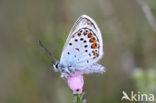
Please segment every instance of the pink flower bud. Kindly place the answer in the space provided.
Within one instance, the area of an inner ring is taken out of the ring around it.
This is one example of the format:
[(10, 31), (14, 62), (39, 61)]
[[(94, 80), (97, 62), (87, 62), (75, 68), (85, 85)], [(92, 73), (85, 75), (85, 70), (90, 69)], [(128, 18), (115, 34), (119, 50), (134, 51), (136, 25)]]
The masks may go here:
[(76, 73), (76, 74), (68, 77), (67, 79), (68, 85), (73, 92), (73, 94), (81, 94), (82, 93), (84, 81), (83, 76), (81, 73)]

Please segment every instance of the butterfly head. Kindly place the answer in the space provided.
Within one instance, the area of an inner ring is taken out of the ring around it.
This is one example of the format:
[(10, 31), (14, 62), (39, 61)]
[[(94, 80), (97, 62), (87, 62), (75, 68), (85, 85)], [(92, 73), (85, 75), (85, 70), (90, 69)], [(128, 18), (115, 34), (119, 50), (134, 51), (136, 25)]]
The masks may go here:
[(73, 72), (73, 68), (69, 67), (70, 66), (65, 66), (59, 62), (56, 62), (52, 64), (52, 66), (55, 72), (58, 72), (58, 70), (61, 74), (61, 78), (65, 78), (66, 79), (70, 76), (75, 74), (75, 69)]
[(54, 62), (56, 63), (52, 63), (52, 66), (55, 72), (59, 72), (58, 71), (60, 67), (60, 63), (58, 62)]
[(61, 71), (59, 72), (62, 74), (66, 73), (64, 74), (70, 74), (65, 72), (67, 72), (66, 69), (67, 71), (68, 67), (66, 67), (59, 62), (58, 61), (54, 63), (52, 63), (52, 66), (55, 72)]

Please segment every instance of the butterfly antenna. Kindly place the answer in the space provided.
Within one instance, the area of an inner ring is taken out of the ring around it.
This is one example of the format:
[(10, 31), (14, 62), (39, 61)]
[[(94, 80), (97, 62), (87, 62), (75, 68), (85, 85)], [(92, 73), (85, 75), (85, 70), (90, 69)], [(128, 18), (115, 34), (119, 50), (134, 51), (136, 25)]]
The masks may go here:
[(54, 61), (55, 59), (55, 63), (57, 60), (56, 59), (50, 51), (44, 46), (40, 40), (38, 42), (40, 47), (50, 56)]

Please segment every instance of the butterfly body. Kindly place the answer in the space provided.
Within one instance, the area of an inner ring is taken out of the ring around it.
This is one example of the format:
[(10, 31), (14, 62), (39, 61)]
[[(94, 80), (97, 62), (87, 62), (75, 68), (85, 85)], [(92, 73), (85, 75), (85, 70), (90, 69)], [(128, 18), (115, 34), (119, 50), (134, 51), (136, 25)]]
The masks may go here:
[(96, 63), (98, 61), (102, 58), (103, 54), (103, 45), (101, 33), (97, 25), (93, 19), (86, 15), (82, 15), (82, 16), (78, 18), (78, 19), (72, 28), (66, 41), (62, 54), (60, 61), (53, 64), (53, 67), (55, 71), (60, 71), (62, 75), (60, 76), (65, 77), (74, 74), (77, 72), (81, 72), (83, 74), (95, 73), (100, 73), (105, 72), (105, 68), (101, 65)]

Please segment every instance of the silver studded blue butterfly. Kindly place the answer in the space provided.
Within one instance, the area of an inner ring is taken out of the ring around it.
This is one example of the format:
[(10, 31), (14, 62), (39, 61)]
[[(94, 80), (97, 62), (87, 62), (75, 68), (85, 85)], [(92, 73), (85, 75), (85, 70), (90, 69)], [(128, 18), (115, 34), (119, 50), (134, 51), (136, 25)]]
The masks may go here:
[(84, 74), (95, 73), (101, 73), (105, 72), (105, 68), (101, 65), (96, 63), (97, 62), (101, 59), (104, 53), (103, 50), (103, 45), (101, 33), (96, 23), (93, 19), (86, 15), (81, 15), (83, 16), (79, 17), (70, 31), (69, 35), (64, 46), (60, 61), (52, 65), (55, 71), (60, 71), (61, 73), (61, 77), (67, 77), (67, 76), (75, 74), (76, 72), (80, 72)]

